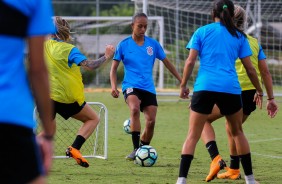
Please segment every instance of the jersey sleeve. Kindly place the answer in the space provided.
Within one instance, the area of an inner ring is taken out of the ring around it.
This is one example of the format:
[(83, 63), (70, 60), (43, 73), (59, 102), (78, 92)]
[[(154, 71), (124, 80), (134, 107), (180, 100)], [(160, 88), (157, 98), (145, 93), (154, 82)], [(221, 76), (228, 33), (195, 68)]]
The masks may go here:
[(121, 42), (117, 45), (113, 58), (113, 60), (115, 60), (119, 62), (120, 61), (123, 59), (122, 56), (122, 46)]
[(68, 65), (71, 66), (74, 62), (77, 66), (78, 65), (83, 61), (87, 59), (87, 57), (81, 53), (79, 49), (77, 47), (73, 47), (71, 51), (68, 58)]
[(260, 44), (259, 45), (259, 51), (258, 56), (258, 60), (262, 60), (266, 59), (266, 56)]
[(190, 50), (188, 49), (194, 49), (198, 51), (199, 51), (201, 46), (200, 33), (199, 29), (197, 30), (195, 31), (197, 32), (195, 32), (190, 40), (187, 45), (186, 48), (186, 49)]
[(156, 45), (157, 49), (156, 58), (157, 58), (162, 61), (166, 58), (166, 55), (163, 48), (160, 44), (160, 43), (156, 41)]
[(242, 38), (241, 46), (239, 50), (239, 56), (237, 56), (241, 59), (252, 55), (252, 52), (248, 41), (246, 37), (242, 35), (240, 38), (241, 40)]
[(55, 32), (55, 27), (52, 20), (53, 12), (52, 6), (50, 0), (38, 0), (40, 1), (36, 1), (36, 6), (33, 11), (33, 13), (30, 20), (29, 27), (27, 32), (28, 36), (36, 36), (49, 34)]

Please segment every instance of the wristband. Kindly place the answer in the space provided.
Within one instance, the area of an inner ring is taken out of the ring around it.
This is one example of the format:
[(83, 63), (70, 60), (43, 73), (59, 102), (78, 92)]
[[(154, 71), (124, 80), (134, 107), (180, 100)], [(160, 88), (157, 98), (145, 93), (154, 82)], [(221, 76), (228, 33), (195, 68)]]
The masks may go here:
[(256, 94), (261, 97), (265, 96), (264, 95), (263, 93), (261, 94), (260, 94), (257, 92)]
[(275, 98), (273, 97), (269, 98), (266, 100), (273, 100)]

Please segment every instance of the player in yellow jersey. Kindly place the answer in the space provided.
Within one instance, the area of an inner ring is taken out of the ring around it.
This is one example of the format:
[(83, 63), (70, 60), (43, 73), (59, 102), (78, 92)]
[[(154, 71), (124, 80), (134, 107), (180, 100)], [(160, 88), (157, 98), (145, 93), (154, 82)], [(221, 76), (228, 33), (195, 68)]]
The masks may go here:
[(45, 56), (48, 64), (51, 86), (51, 98), (54, 104), (54, 119), (57, 113), (60, 114), (63, 118), (67, 119), (71, 117), (81, 121), (83, 123), (77, 133), (77, 136), (72, 145), (67, 148), (66, 155), (75, 159), (80, 166), (84, 167), (88, 167), (89, 165), (88, 161), (83, 157), (79, 151), (86, 139), (90, 137), (99, 122), (99, 118), (97, 115), (85, 101), (84, 90), (80, 68), (81, 67), (87, 70), (92, 70), (97, 68), (100, 66), (113, 56), (114, 48), (112, 45), (107, 45), (104, 56), (96, 60), (92, 60), (88, 59), (80, 52), (78, 48), (67, 42), (71, 40), (70, 29), (68, 22), (60, 17), (55, 17), (54, 22), (56, 29), (56, 33), (52, 35), (50, 39), (45, 42)]
[[(241, 177), (239, 167), (240, 163), (235, 144), (228, 126), (226, 126), (226, 129), (228, 137), (230, 154), (230, 160), (231, 158), (230, 167), (225, 168), (227, 171), (221, 174), (217, 173), (224, 168), (219, 166), (224, 162), (219, 154), (215, 139), (215, 133), (211, 123), (216, 120), (222, 117), (219, 110), (217, 106), (214, 106), (212, 113), (209, 116), (208, 120), (205, 124), (201, 137), (204, 142), (212, 160), (210, 167), (210, 171), (206, 179), (207, 182), (212, 180), (216, 177), (223, 179), (238, 179)], [(267, 106), (266, 106), (268, 114), (272, 119), (275, 116), (278, 110), (278, 107), (274, 99), (272, 81), (271, 75), (269, 72), (266, 61), (266, 57), (261, 47), (258, 42), (253, 36), (247, 35), (247, 38), (251, 48), (252, 52), (251, 60), (253, 65), (257, 72), (259, 79), (262, 79), (266, 89), (267, 95)], [(242, 88), (243, 114), (243, 118), (242, 122), (245, 122), (248, 117), (256, 108), (256, 104), (254, 101), (254, 96), (256, 92), (255, 88), (252, 84), (240, 59), (236, 60), (236, 69), (241, 88)], [(235, 5), (234, 16), (234, 20), (235, 26), (239, 29), (243, 31), (246, 20), (246, 12), (242, 7)]]

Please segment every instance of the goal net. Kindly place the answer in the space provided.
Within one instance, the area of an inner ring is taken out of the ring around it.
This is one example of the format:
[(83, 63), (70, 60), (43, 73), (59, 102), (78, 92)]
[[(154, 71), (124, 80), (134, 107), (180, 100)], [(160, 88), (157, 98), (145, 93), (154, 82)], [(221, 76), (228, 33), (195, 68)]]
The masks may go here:
[[(85, 157), (92, 157), (104, 159), (107, 159), (108, 139), (108, 111), (105, 105), (99, 102), (87, 102), (90, 106), (97, 114), (100, 119), (100, 121), (97, 127), (93, 133), (85, 142), (80, 150), (84, 158)], [(65, 154), (67, 147), (71, 145), (76, 137), (78, 131), (82, 124), (82, 122), (72, 118), (66, 120), (58, 114), (56, 116), (56, 132), (54, 144), (54, 158), (67, 158)], [(34, 112), (34, 119), (38, 122), (37, 133), (38, 133), (42, 130), (41, 123), (39, 123), (39, 119), (37, 110), (35, 107)]]
[[(168, 58), (175, 62), (178, 71), (182, 73), (185, 60), (187, 58), (188, 52), (185, 47), (195, 30), (199, 27), (212, 22), (211, 15), (211, 10), (214, 1), (206, 0), (177, 0), (173, 1), (169, 0), (132, 0), (135, 4), (135, 11), (138, 12), (142, 11), (146, 13), (150, 16), (160, 16), (164, 18), (164, 32), (163, 45), (168, 54)], [(281, 12), (282, 8), (282, 1), (272, 0), (265, 1), (257, 0), (240, 0), (233, 3), (238, 4), (245, 8), (247, 12), (249, 20), (248, 25), (246, 28), (246, 32), (251, 35), (258, 38), (262, 46), (267, 57), (267, 61), (269, 69), (272, 75), (274, 86), (274, 92), (278, 95), (282, 94), (281, 86), (282, 82), (282, 16)], [(189, 82), (192, 86), (197, 69), (195, 69), (191, 79)], [(170, 84), (169, 78), (164, 78), (164, 87), (168, 87), (169, 82)], [(164, 70), (164, 76), (167, 76), (168, 71)]]

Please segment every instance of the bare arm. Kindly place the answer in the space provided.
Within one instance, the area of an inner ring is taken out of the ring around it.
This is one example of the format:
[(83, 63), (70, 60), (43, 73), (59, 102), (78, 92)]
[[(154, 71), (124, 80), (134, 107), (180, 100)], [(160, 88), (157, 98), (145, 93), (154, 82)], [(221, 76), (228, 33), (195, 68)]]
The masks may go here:
[(163, 61), (164, 64), (169, 71), (178, 79), (179, 83), (181, 83), (182, 78), (181, 77), (172, 63), (171, 63), (166, 57)]
[(52, 106), (50, 96), (50, 89), (49, 84), (48, 73), (47, 68), (45, 64), (43, 52), (43, 45), (45, 38), (43, 37), (37, 36), (39, 37), (33, 37), (28, 40), (29, 48), (29, 68), (28, 70), (29, 78), (31, 85), (36, 104), (38, 109), (43, 126), (45, 134), (49, 136), (53, 136), (55, 133), (55, 124), (52, 118), (53, 109)]
[(278, 111), (278, 107), (274, 99), (273, 88), (272, 82), (272, 78), (267, 65), (266, 60), (260, 60), (258, 63), (259, 70), (261, 74), (266, 90), (268, 98), (267, 101), (267, 108), (268, 114), (272, 119), (276, 115)]
[(80, 64), (84, 69), (89, 70), (93, 70), (98, 68), (109, 59), (113, 57), (114, 51), (115, 50), (113, 46), (112, 45), (108, 45), (106, 46), (105, 55), (95, 60), (90, 60), (88, 59), (81, 62)]
[(263, 91), (260, 84), (256, 71), (251, 62), (250, 57), (244, 57), (246, 58), (242, 58), (241, 61), (243, 65), (246, 70), (247, 74), (255, 88), (256, 88), (257, 92), (255, 95), (254, 100), (259, 107), (262, 108), (262, 103)]
[(119, 96), (119, 91), (117, 89), (117, 69), (119, 65), (119, 62), (115, 60), (113, 60), (112, 63), (110, 73), (111, 89), (112, 89), (111, 94), (114, 98), (118, 98)]
[(37, 37), (33, 37), (28, 39), (29, 49), (29, 64), (28, 73), (31, 86), (37, 107), (39, 114), (43, 127), (44, 133), (38, 139), (38, 143), (40, 147), (42, 154), (43, 164), (47, 174), (51, 168), (52, 163), (53, 149), (53, 135), (54, 137), (56, 127), (55, 122), (52, 117), (53, 110), (49, 92), (49, 83), (48, 74), (44, 59), (43, 50), (43, 46), (45, 38), (42, 35)]
[(185, 98), (189, 98), (189, 88), (186, 89), (187, 82), (191, 75), (198, 55), (198, 51), (194, 49), (190, 49), (189, 55), (187, 59), (186, 60), (183, 72), (182, 80), (180, 86), (181, 90), (180, 95), (180, 97), (184, 99)]

